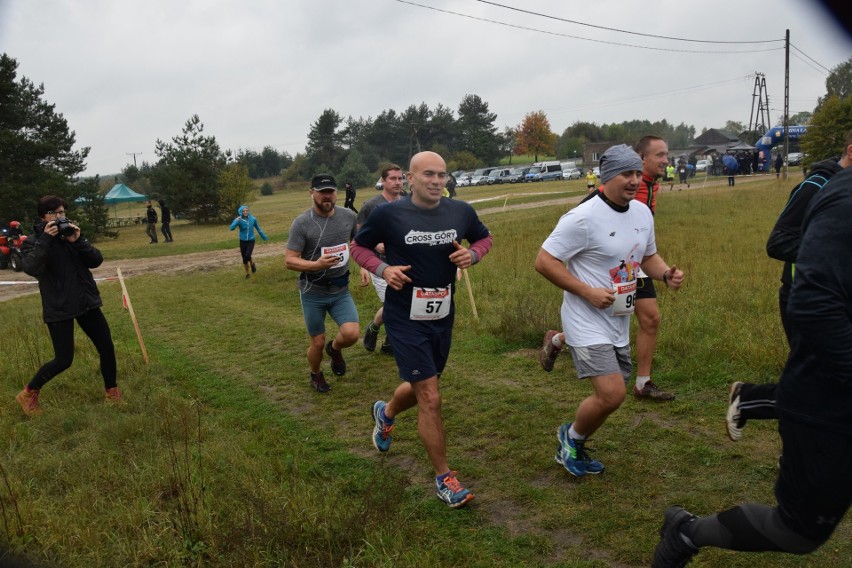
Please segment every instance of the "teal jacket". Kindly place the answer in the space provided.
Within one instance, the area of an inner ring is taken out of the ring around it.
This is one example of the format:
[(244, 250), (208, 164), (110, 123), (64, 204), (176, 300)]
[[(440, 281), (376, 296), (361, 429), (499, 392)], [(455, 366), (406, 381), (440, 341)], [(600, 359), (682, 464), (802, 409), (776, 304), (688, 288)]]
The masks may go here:
[(255, 240), (254, 229), (256, 229), (261, 238), (265, 241), (269, 239), (267, 237), (260, 227), (255, 217), (249, 214), (247, 217), (243, 217), (241, 213), (247, 206), (242, 204), (237, 211), (237, 216), (231, 224), (229, 229), (233, 231), (239, 225), (239, 239), (245, 241), (251, 241)]

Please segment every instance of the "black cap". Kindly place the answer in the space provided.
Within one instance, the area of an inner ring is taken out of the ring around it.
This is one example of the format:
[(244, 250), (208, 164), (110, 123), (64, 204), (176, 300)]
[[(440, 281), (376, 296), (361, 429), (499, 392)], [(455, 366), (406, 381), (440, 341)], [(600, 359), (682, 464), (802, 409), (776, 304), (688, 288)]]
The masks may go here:
[(335, 178), (329, 174), (317, 174), (312, 178), (311, 185), (311, 189), (321, 191), (330, 189), (333, 190), (337, 190), (337, 186)]

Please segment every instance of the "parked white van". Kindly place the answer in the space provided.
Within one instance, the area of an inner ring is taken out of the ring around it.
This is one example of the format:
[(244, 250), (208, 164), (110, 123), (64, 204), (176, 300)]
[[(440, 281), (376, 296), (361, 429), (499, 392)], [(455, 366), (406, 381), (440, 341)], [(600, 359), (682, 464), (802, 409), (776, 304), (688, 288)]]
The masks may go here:
[(526, 181), (535, 181), (558, 180), (562, 180), (562, 168), (560, 162), (556, 161), (549, 161), (547, 162), (538, 162), (534, 164), (526, 175)]

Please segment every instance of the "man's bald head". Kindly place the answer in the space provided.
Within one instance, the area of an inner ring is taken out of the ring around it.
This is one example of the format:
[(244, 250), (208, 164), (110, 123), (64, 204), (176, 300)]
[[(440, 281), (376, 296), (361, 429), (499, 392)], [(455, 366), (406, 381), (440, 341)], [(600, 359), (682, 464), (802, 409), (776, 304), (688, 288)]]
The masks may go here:
[(441, 169), (445, 171), (446, 167), (444, 159), (437, 153), (429, 151), (423, 151), (412, 156), (410, 163), (409, 170), (414, 171), (421, 171), (429, 163), (430, 168), (439, 162), (442, 166)]

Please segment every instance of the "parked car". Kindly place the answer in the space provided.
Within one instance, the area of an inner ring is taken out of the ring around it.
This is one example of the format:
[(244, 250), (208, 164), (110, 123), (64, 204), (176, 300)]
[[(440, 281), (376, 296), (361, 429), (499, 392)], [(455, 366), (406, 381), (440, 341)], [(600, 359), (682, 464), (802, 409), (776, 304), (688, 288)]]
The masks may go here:
[(457, 187), (465, 187), (470, 185), (471, 178), (473, 172), (463, 172), (456, 176), (457, 183)]
[(489, 167), (485, 168), (481, 168), (474, 171), (471, 177), (470, 186), (487, 185), (488, 176), (492, 170), (497, 169), (494, 167)]
[(579, 169), (575, 168), (569, 169), (563, 169), (563, 173), (562, 175), (563, 179), (573, 180), (580, 179), (582, 175)]
[(500, 184), (505, 183), (506, 178), (508, 178), (511, 173), (511, 168), (496, 168), (488, 174), (487, 181), (487, 185)]
[(709, 160), (703, 159), (697, 161), (695, 167), (696, 172), (706, 172), (709, 166)]
[(525, 176), (526, 181), (537, 181), (558, 180), (562, 180), (562, 171), (561, 164), (557, 161), (552, 161), (548, 162), (541, 162), (533, 164), (529, 171)]
[(788, 165), (793, 166), (800, 165), (804, 157), (804, 154), (800, 152), (790, 152), (788, 155)]
[(514, 168), (510, 170), (510, 174), (504, 179), (503, 183), (518, 183), (524, 181), (524, 177), (528, 169), (522, 168)]
[(594, 171), (593, 172), (597, 178), (600, 178), (600, 170), (599, 166), (595, 166), (592, 171)]

